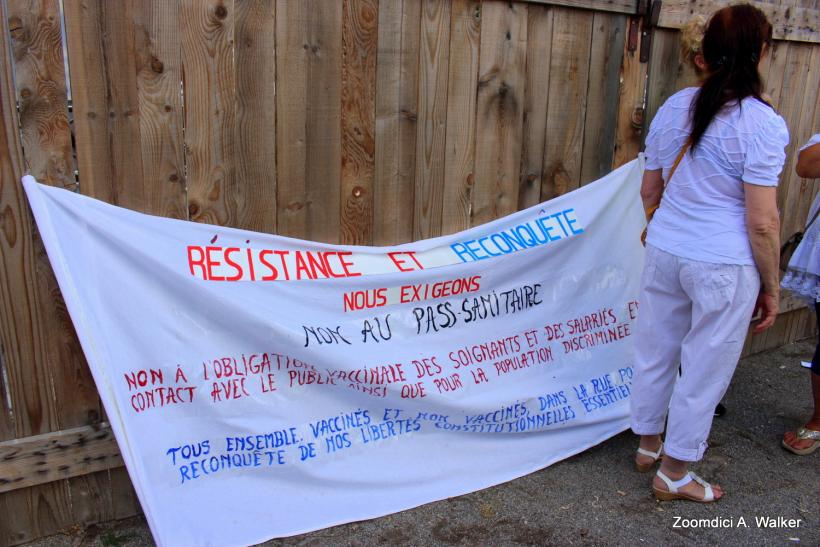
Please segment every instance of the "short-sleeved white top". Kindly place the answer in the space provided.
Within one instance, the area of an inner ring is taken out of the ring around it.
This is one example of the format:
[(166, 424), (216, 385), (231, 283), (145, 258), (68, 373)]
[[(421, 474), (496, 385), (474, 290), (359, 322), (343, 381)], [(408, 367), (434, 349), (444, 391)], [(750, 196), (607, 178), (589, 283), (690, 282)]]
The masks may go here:
[(661, 107), (652, 122), (646, 142), (646, 170), (662, 169), (664, 181), (668, 182), (659, 207), (648, 229), (647, 243), (677, 256), (710, 263), (755, 265), (747, 231), (745, 199), (743, 183), (776, 187), (785, 161), (785, 148), (790, 140), (785, 120), (768, 105), (749, 96), (740, 103), (729, 104), (715, 116), (693, 153), (687, 152), (669, 182), (669, 171), (689, 135), (691, 126), (690, 107), (700, 88), (687, 88), (673, 95)]

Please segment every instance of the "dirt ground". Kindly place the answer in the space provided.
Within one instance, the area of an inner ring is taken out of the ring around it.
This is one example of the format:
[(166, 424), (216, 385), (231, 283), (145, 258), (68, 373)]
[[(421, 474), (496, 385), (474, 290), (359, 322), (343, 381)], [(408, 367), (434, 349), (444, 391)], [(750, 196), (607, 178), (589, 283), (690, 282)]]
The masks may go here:
[[(813, 342), (800, 342), (742, 360), (726, 398), (727, 415), (715, 421), (706, 458), (694, 468), (702, 476), (725, 487), (727, 496), (713, 505), (655, 501), (650, 490), (651, 475), (637, 474), (630, 463), (637, 441), (628, 431), (572, 458), (506, 484), (377, 519), (340, 526), (295, 537), (271, 541), (264, 545), (638, 545), (781, 545), (791, 543), (820, 545), (820, 451), (805, 457), (795, 456), (779, 447), (782, 431), (800, 425), (810, 411), (809, 371), (799, 366), (800, 359), (808, 360), (813, 352)], [(154, 545), (149, 531), (142, 517), (92, 527), (75, 534), (53, 536), (28, 545), (47, 546), (135, 546)], [(758, 528), (756, 516), (799, 520), (798, 527)], [(693, 519), (718, 519), (711, 522), (722, 526), (686, 526)]]

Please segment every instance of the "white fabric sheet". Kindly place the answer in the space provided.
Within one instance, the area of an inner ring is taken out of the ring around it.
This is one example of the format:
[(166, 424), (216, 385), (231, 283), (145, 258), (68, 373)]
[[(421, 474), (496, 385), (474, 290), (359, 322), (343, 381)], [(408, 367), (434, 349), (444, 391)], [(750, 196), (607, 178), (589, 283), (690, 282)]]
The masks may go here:
[(638, 193), (644, 163), (638, 159), (597, 182), (546, 203), (458, 234), (389, 248), (343, 247), (139, 214), (27, 179), (24, 183), (37, 223), (129, 472), (155, 538), (160, 545), (241, 545), (383, 515), (494, 485), (533, 472), (601, 442), (627, 428), (637, 291), (644, 252), (638, 240), (645, 221)]

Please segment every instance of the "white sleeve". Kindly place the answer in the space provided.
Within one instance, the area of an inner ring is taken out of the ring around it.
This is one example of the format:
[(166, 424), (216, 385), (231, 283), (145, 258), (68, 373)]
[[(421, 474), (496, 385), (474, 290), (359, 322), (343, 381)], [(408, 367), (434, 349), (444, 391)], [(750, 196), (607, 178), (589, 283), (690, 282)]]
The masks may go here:
[(747, 148), (742, 177), (743, 182), (763, 186), (777, 186), (786, 158), (785, 148), (789, 142), (789, 133), (785, 122), (781, 116), (775, 115), (766, 122), (762, 124), (758, 131), (752, 136)]
[(800, 149), (800, 151), (802, 151), (813, 145), (820, 144), (820, 133), (817, 133), (812, 136)]
[(664, 103), (659, 109), (650, 124), (650, 128), (645, 143), (645, 170), (655, 170), (663, 168), (660, 156), (660, 136), (662, 132), (663, 121), (666, 103)]

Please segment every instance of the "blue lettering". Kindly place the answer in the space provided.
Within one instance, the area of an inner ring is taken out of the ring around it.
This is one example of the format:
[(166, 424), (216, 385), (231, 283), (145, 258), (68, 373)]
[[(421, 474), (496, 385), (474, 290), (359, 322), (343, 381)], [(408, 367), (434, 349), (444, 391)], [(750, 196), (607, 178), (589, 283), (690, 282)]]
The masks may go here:
[[(500, 251), (506, 254), (512, 252), (513, 248), (509, 245), (501, 234), (497, 233), (490, 236), (490, 239)], [(499, 243), (499, 239), (506, 248), (507, 249), (503, 248)]]
[(496, 253), (492, 252), (484, 245), (484, 241), (485, 241), (490, 238), (488, 237), (490, 236), (481, 237), (478, 241), (479, 244), (486, 253), (491, 256), (499, 256), (503, 253)]
[(562, 212), (567, 224), (574, 235), (577, 235), (585, 232), (582, 228), (574, 229), (573, 225), (577, 223), (577, 218), (570, 218), (567, 213), (574, 213), (574, 209), (570, 208)]
[(460, 243), (454, 243), (450, 245), (452, 250), (454, 251), (463, 262), (467, 262), (463, 255), (468, 254), (474, 261), (477, 260), (472, 254), (465, 246), (464, 244)]
[(472, 254), (472, 256), (478, 260), (490, 258), (489, 256), (485, 255), (480, 256), (478, 253), (482, 250), (477, 244), (475, 240), (470, 240), (463, 243)]
[(550, 241), (556, 241), (562, 239), (561, 237), (557, 235), (553, 236), (550, 232), (554, 229), (554, 227), (546, 225), (546, 221), (551, 217), (544, 217), (536, 219), (537, 224), (545, 236)]

